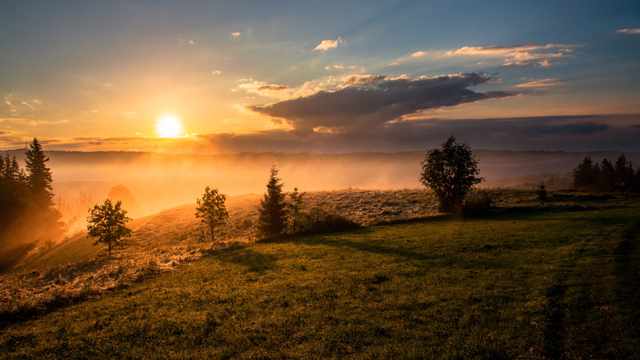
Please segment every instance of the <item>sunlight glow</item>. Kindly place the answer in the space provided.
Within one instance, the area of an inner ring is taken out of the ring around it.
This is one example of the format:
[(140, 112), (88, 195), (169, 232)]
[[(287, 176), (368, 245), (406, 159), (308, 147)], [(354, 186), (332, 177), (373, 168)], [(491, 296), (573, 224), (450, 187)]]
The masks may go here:
[(164, 115), (159, 118), (156, 124), (156, 131), (159, 137), (178, 137), (182, 130), (182, 125), (180, 121), (176, 116), (170, 115)]

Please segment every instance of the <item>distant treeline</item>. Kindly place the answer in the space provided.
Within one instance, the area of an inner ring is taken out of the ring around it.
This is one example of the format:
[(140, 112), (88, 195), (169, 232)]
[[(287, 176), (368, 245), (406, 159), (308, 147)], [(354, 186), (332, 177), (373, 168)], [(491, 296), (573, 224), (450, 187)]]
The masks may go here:
[(614, 191), (627, 192), (640, 192), (640, 168), (634, 171), (632, 163), (628, 161), (624, 154), (621, 154), (614, 164), (604, 158), (600, 164), (594, 163), (590, 156), (585, 157), (583, 161), (573, 172), (573, 186), (577, 189), (582, 190), (604, 192)]
[(50, 170), (46, 165), (48, 159), (45, 155), (39, 142), (35, 137), (25, 157), (26, 167), (22, 170), (15, 156), (6, 155), (0, 157), (0, 251), (2, 255), (0, 262), (0, 269), (16, 259), (15, 258), (38, 245), (47, 241), (55, 241), (64, 234), (64, 223), (60, 221), (61, 215), (53, 206), (51, 189), (52, 177)]

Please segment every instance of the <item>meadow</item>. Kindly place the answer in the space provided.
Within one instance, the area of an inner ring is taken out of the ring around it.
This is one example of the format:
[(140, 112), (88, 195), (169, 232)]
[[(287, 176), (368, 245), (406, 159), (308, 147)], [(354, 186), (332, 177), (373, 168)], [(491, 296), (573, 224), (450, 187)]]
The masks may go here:
[[(167, 210), (138, 225), (135, 238), (111, 257), (102, 252), (52, 262), (52, 255), (36, 257), (2, 278), (3, 312), (0, 334), (0, 357), (5, 358), (385, 358), (503, 359), (524, 358), (640, 358), (640, 289), (638, 280), (640, 273), (640, 197), (633, 195), (605, 195), (574, 193), (552, 193), (548, 203), (538, 203), (533, 192), (493, 190), (494, 206), (461, 218), (438, 214), (425, 192), (378, 192), (378, 197), (354, 191), (309, 194), (309, 198), (368, 226), (354, 231), (331, 234), (287, 237), (260, 243), (250, 234), (253, 196), (230, 199), (229, 209), (232, 220), (217, 244), (207, 244), (189, 206)], [(30, 288), (34, 290), (21, 307), (14, 307), (18, 299), (11, 291)], [(73, 283), (86, 290), (73, 296)], [(38, 303), (33, 301), (36, 292), (44, 293)]]

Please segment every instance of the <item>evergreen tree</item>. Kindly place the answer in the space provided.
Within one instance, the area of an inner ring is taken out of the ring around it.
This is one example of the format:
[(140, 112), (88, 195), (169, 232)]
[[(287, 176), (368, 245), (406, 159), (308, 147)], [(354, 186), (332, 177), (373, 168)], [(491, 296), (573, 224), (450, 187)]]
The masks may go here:
[(627, 158), (622, 153), (615, 164), (615, 171), (616, 183), (621, 183), (625, 182), (629, 184), (633, 183), (634, 172), (633, 167), (631, 162), (627, 162)]
[(596, 190), (606, 192), (612, 191), (616, 184), (616, 172), (614, 167), (612, 163), (605, 158), (602, 161), (600, 168), (600, 175), (598, 185)]
[(214, 232), (215, 226), (224, 223), (229, 217), (225, 204), (226, 198), (225, 194), (220, 194), (217, 189), (210, 189), (208, 185), (202, 198), (203, 199), (197, 199), (196, 218), (201, 218), (201, 222), (206, 224), (209, 226), (211, 234), (211, 240), (215, 241)]
[(600, 181), (600, 169), (597, 163), (595, 165), (589, 155), (583, 161), (577, 168), (573, 170), (573, 186), (579, 189), (590, 190), (595, 190)]
[(276, 235), (282, 232), (286, 226), (286, 210), (285, 195), (282, 190), (284, 184), (280, 182), (281, 178), (277, 178), (278, 171), (274, 164), (271, 169), (270, 177), (267, 186), (267, 191), (260, 203), (258, 223), (257, 226), (258, 230), (264, 235), (269, 236)]
[(50, 160), (45, 154), (37, 138), (34, 138), (29, 150), (26, 153), (26, 169), (28, 174), (27, 179), (30, 190), (37, 204), (44, 207), (48, 207), (52, 204), (51, 200), (54, 196), (51, 192), (52, 175), (50, 170), (45, 164)]
[(640, 191), (640, 166), (635, 173), (631, 186), (631, 191), (637, 193), (639, 193)]

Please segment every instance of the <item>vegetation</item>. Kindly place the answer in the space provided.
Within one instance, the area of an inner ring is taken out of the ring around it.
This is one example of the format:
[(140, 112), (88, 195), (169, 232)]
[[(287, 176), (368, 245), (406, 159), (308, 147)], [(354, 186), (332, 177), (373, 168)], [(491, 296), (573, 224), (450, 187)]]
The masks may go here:
[(126, 223), (133, 220), (126, 216), (127, 211), (122, 208), (122, 203), (119, 201), (113, 206), (110, 199), (106, 199), (102, 207), (96, 204), (93, 209), (90, 209), (90, 215), (87, 219), (88, 223), (87, 228), (89, 237), (97, 239), (93, 245), (100, 243), (108, 244), (109, 256), (112, 248), (122, 244), (123, 238), (130, 236), (133, 231), (126, 227)]
[(292, 221), (291, 224), (291, 233), (297, 233), (298, 227), (298, 214), (301, 209), (303, 201), (303, 198), (306, 193), (304, 192), (300, 194), (298, 193), (298, 189), (294, 187), (294, 191), (290, 194), (289, 194), (291, 201), (290, 203), (287, 203), (287, 205), (290, 209), (292, 213), (291, 214)]
[[(140, 206), (128, 187), (121, 185), (115, 185), (109, 192), (107, 197), (114, 203), (118, 202), (118, 201), (122, 202), (122, 207), (127, 208), (129, 213), (134, 213), (140, 211)], [(83, 195), (81, 192), (81, 198)]]
[(544, 202), (547, 200), (547, 195), (548, 195), (545, 184), (542, 182), (541, 182), (536, 193), (537, 196), (539, 201)]
[(278, 171), (274, 164), (271, 169), (270, 177), (267, 186), (267, 191), (260, 203), (258, 222), (258, 230), (265, 236), (271, 236), (279, 234), (286, 228), (287, 205), (285, 201), (285, 195), (282, 189), (284, 185), (279, 177), (277, 178)]
[(621, 191), (626, 192), (631, 191), (636, 192), (640, 192), (640, 168), (634, 173), (632, 162), (628, 162), (624, 154), (621, 154), (617, 161), (613, 164), (606, 159), (602, 160), (601, 164), (594, 163), (590, 156), (585, 157), (582, 163), (577, 166), (573, 171), (573, 184), (577, 189), (591, 191), (606, 192)]
[(446, 142), (441, 145), (441, 149), (433, 149), (429, 151), (426, 157), (422, 162), (422, 171), (420, 181), (427, 187), (434, 191), (439, 201), (441, 211), (446, 212), (451, 212), (462, 209), (465, 196), (474, 185), (481, 183), (484, 180), (478, 176), (478, 162), (473, 155), (472, 151), (467, 143), (457, 143), (455, 138), (452, 134)]
[(211, 235), (212, 242), (215, 241), (214, 232), (215, 227), (220, 224), (223, 224), (229, 217), (225, 204), (226, 199), (226, 195), (219, 193), (217, 189), (211, 189), (207, 186), (201, 199), (197, 199), (196, 218), (200, 218), (202, 223), (208, 225)]
[[(422, 221), (372, 227), (341, 234), (288, 238), (212, 255), (194, 264), (42, 316), (4, 323), (0, 332), (1, 357), (100, 358), (186, 358), (353, 358), (526, 359), (640, 358), (640, 332), (636, 325), (640, 320), (640, 248), (639, 197), (566, 193), (549, 195), (549, 203), (540, 207), (534, 192), (495, 191), (500, 203), (493, 211), (463, 220), (449, 217), (435, 217)], [(514, 206), (515, 196), (522, 196), (522, 206)], [(509, 199), (509, 207), (500, 207)]]
[(26, 154), (26, 172), (20, 168), (15, 156), (0, 157), (0, 251), (6, 252), (0, 264), (0, 271), (7, 269), (24, 257), (28, 251), (48, 241), (56, 241), (63, 237), (65, 230), (65, 224), (60, 221), (61, 215), (54, 207), (52, 200), (53, 196), (51, 192), (52, 174), (46, 164), (49, 160), (45, 155), (38, 140), (35, 137)]

